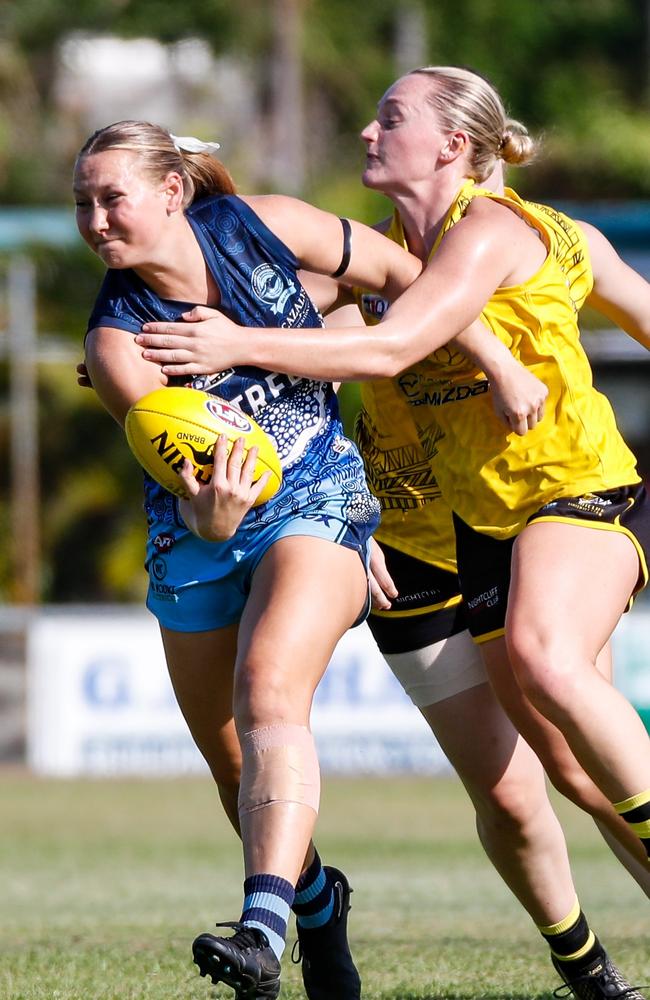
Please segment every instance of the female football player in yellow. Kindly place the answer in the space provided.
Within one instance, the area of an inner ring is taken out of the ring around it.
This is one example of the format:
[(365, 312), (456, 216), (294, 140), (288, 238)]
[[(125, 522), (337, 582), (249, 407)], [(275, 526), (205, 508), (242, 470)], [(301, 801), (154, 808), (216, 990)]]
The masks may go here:
[[(576, 313), (587, 296), (635, 336), (647, 343), (648, 285), (620, 262), (602, 236), (542, 207), (523, 204), (511, 190), (499, 197), (479, 188), (498, 160), (526, 162), (533, 144), (519, 125), (507, 121), (498, 94), (476, 74), (448, 67), (416, 71), (399, 80), (381, 100), (378, 117), (364, 132), (368, 153), (364, 182), (389, 194), (398, 209), (398, 239), (428, 263), (422, 276), (371, 331), (328, 330), (327, 335), (302, 331), (298, 342), (282, 333), (248, 331), (245, 340), (223, 320), (184, 327), (159, 324), (163, 349), (144, 354), (168, 363), (167, 372), (191, 372), (194, 364), (220, 366), (243, 361), (281, 366), (291, 357), (291, 370), (346, 379), (394, 377), (392, 391), (412, 408), (418, 443), (433, 462), (442, 493), (455, 512), (460, 576), (471, 628), (502, 703), (541, 755), (557, 783), (609, 825), (615, 811), (640, 839), (643, 861), (650, 838), (650, 744), (635, 711), (598, 670), (597, 661), (615, 624), (646, 572), (647, 505), (632, 458), (617, 433), (609, 406), (592, 387), (589, 366), (578, 342)], [(546, 415), (524, 438), (506, 431), (495, 419), (489, 403), (490, 387), (483, 374), (443, 344), (478, 315), (526, 366), (550, 386)], [(554, 900), (541, 909), (514, 881), (487, 832), (487, 851), (549, 941), (558, 971), (579, 996), (617, 996), (628, 988), (593, 936), (576, 900), (558, 882)], [(478, 668), (471, 666), (463, 697), (481, 697)], [(397, 551), (422, 557), (402, 544), (395, 531)], [(566, 743), (584, 769), (583, 773), (564, 750)], [(475, 801), (483, 789), (466, 780)], [(145, 335), (140, 344), (162, 344)], [(448, 693), (436, 708), (443, 715)]]

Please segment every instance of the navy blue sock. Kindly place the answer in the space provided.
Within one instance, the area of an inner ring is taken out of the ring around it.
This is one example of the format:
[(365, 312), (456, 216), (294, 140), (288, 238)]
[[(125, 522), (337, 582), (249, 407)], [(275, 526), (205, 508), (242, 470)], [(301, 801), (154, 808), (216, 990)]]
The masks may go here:
[(292, 908), (296, 915), (299, 926), (306, 929), (314, 929), (322, 926), (330, 920), (334, 905), (334, 899), (333, 888), (322, 865), (319, 855), (316, 851), (314, 859), (306, 871), (302, 873), (296, 886), (294, 902)]
[(288, 919), (295, 892), (293, 885), (281, 877), (269, 874), (255, 874), (244, 881), (244, 892), (245, 896), (240, 923), (258, 928), (266, 934), (271, 948), (279, 959), (284, 951)]

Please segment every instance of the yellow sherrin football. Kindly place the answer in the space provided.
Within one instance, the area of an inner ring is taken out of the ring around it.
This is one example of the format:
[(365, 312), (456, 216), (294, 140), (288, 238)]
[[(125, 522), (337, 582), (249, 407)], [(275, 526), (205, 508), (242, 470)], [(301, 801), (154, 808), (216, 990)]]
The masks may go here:
[(155, 390), (140, 399), (129, 409), (125, 424), (126, 435), (131, 450), (144, 469), (165, 489), (180, 497), (186, 496), (183, 484), (178, 474), (186, 457), (193, 463), (196, 478), (202, 483), (208, 482), (212, 474), (215, 442), (219, 435), (227, 435), (231, 445), (240, 437), (245, 438), (245, 452), (256, 445), (258, 452), (255, 480), (270, 469), (269, 481), (256, 502), (256, 506), (268, 501), (278, 490), (282, 481), (280, 461), (271, 438), (254, 420), (237, 407), (214, 395), (188, 387), (167, 387)]

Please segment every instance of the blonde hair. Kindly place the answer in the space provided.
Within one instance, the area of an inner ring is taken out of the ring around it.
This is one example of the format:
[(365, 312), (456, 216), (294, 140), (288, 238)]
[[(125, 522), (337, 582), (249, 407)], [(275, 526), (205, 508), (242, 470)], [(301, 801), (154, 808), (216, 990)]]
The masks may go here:
[(137, 154), (143, 172), (155, 182), (160, 182), (171, 172), (177, 172), (182, 178), (184, 187), (183, 208), (187, 207), (195, 201), (206, 196), (224, 194), (234, 194), (236, 190), (234, 182), (229, 172), (219, 160), (207, 153), (192, 153), (177, 149), (168, 131), (160, 126), (144, 121), (126, 120), (106, 126), (92, 134), (78, 153), (77, 161), (83, 157), (113, 149), (131, 150)]
[(432, 84), (425, 98), (433, 108), (443, 129), (450, 131), (461, 129), (469, 135), (471, 144), (469, 162), (474, 180), (483, 182), (495, 169), (497, 158), (514, 165), (525, 165), (533, 159), (537, 151), (537, 142), (531, 137), (523, 124), (508, 117), (500, 96), (491, 84), (479, 74), (461, 67), (445, 66), (429, 66), (415, 69), (406, 75), (422, 75), (430, 78)]

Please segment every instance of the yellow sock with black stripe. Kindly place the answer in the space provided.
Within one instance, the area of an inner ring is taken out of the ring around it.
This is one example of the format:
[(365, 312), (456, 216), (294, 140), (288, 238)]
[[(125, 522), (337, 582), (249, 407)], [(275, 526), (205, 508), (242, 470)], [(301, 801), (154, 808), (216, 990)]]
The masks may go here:
[(615, 811), (625, 820), (640, 839), (650, 860), (650, 789), (617, 803), (613, 803)]
[(575, 903), (568, 915), (562, 921), (548, 926), (538, 926), (539, 931), (548, 943), (555, 963), (563, 973), (567, 973), (567, 979), (573, 979), (604, 953), (598, 939), (589, 926), (586, 918), (576, 897)]

